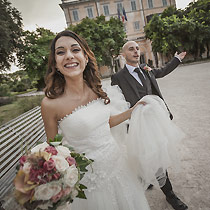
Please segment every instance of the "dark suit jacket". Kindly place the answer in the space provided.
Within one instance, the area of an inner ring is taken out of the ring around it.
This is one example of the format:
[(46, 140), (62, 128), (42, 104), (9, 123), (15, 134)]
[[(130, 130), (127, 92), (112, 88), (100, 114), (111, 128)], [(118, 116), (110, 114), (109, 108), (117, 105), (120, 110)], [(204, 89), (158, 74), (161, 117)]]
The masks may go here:
[[(124, 68), (115, 74), (111, 76), (111, 85), (118, 85), (122, 91), (122, 92), (125, 97), (126, 101), (130, 102), (131, 106), (131, 107), (135, 105), (137, 101), (139, 101), (142, 97), (146, 95), (147, 94), (138, 90), (137, 91), (137, 86), (135, 85), (135, 81), (134, 77), (130, 74), (126, 66)], [(165, 76), (174, 70), (180, 63), (179, 59), (175, 57), (164, 67), (159, 69), (153, 69), (149, 72), (146, 72), (146, 71), (142, 69), (146, 75), (147, 75), (150, 80), (152, 88), (153, 95), (157, 95), (164, 100), (156, 80), (156, 78), (161, 78)], [(170, 114), (170, 118), (172, 119), (173, 117), (171, 113)], [(138, 88), (141, 88), (140, 84)]]

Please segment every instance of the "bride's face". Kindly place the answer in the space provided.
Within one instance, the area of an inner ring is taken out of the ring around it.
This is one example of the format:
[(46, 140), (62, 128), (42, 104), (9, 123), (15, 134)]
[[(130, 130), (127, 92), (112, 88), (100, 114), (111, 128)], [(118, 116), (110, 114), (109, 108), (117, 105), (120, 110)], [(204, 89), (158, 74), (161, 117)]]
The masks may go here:
[(82, 75), (87, 63), (88, 59), (83, 50), (77, 41), (71, 37), (65, 36), (63, 36), (58, 39), (55, 44), (55, 55), (56, 67), (64, 76), (65, 77), (74, 77), (79, 75), (81, 76)]

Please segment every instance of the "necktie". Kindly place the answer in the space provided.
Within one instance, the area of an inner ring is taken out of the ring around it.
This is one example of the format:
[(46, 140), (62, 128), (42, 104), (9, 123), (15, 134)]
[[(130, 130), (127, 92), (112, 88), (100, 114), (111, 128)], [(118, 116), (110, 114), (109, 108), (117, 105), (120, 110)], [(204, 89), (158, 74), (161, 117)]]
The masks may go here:
[(146, 80), (145, 79), (142, 73), (141, 73), (139, 68), (137, 68), (133, 71), (137, 73), (144, 87), (147, 88)]

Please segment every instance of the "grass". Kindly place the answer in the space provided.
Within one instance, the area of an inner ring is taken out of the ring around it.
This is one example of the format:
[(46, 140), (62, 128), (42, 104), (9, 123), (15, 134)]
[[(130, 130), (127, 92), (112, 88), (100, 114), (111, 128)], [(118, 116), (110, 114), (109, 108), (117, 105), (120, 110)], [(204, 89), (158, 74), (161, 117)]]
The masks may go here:
[(27, 111), (37, 106), (40, 106), (41, 102), (41, 101), (44, 96), (33, 96), (31, 97), (27, 97), (19, 98), (11, 104), (3, 105), (5, 106), (0, 106), (0, 126), (17, 117)]
[(0, 106), (0, 125), (1, 125), (7, 122), (21, 114), (21, 112), (17, 107), (15, 103), (11, 103), (13, 104), (3, 105), (5, 106)]

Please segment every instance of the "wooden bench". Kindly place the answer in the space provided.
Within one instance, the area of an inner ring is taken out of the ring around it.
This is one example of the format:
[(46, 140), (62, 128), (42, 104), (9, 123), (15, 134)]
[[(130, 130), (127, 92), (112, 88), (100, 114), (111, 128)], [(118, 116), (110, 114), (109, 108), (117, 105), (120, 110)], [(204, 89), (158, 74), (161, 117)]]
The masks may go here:
[(43, 122), (41, 117), (40, 108), (39, 106), (36, 107), (21, 115), (5, 124), (0, 127), (0, 201), (7, 192), (11, 189), (13, 185), (13, 181), (16, 174), (16, 168), (19, 159), (27, 149), (29, 150), (39, 141), (45, 141), (46, 139)]

